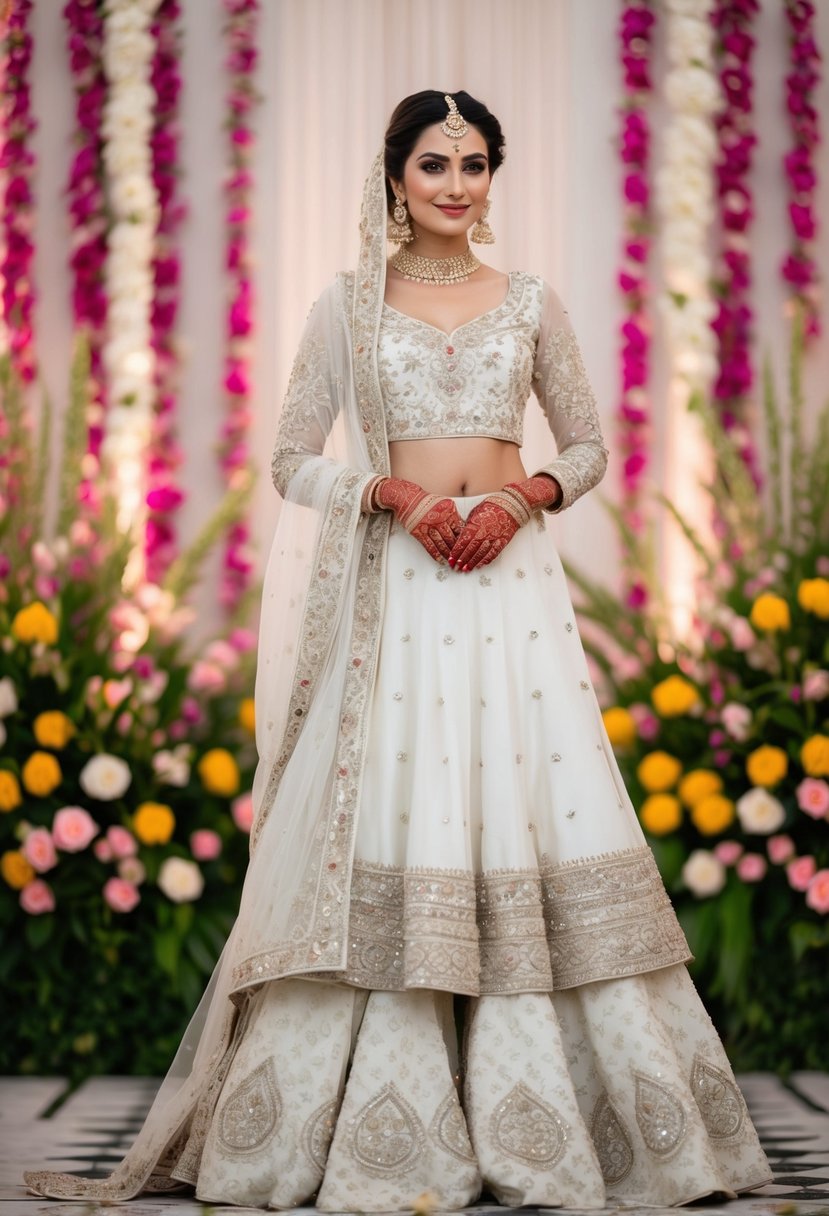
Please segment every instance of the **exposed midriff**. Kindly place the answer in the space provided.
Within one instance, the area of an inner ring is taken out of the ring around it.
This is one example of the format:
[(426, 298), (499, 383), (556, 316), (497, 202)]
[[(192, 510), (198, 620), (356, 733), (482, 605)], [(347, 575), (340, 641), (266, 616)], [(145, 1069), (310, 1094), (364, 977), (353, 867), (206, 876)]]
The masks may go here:
[(429, 492), (455, 497), (482, 494), (499, 488), (511, 481), (522, 480), (527, 476), (516, 444), (495, 438), (462, 436), (458, 437), (421, 439), (390, 442), (389, 451), (392, 476), (415, 482)]

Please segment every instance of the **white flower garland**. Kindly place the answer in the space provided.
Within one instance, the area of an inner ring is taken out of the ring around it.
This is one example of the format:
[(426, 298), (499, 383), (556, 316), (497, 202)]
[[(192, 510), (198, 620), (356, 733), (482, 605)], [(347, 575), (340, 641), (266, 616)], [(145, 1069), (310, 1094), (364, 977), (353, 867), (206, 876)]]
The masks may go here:
[[(137, 534), (146, 509), (146, 453), (152, 425), (154, 356), (151, 344), (152, 258), (159, 206), (153, 181), (150, 143), (156, 94), (149, 81), (155, 45), (149, 26), (161, 0), (107, 0), (104, 15), (103, 63), (109, 87), (102, 127), (108, 198), (114, 221), (109, 233), (106, 283), (109, 300), (107, 334), (102, 353), (109, 383), (109, 403), (102, 452), (118, 502), (118, 527)], [(136, 543), (134, 561), (141, 565), (141, 546)], [(132, 576), (141, 577), (134, 563)]]

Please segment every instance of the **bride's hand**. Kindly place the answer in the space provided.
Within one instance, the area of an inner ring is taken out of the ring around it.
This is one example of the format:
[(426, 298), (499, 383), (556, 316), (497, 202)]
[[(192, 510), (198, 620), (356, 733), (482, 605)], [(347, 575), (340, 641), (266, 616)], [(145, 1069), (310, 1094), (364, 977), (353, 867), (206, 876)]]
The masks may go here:
[(449, 555), (449, 565), (463, 572), (488, 564), (500, 554), (519, 529), (519, 524), (496, 497), (487, 497), (472, 509)]
[(374, 502), (381, 508), (391, 510), (399, 522), (423, 547), (435, 561), (442, 562), (447, 560), (457, 537), (463, 527), (463, 522), (453, 501), (449, 498), (427, 493), (421, 486), (403, 479), (387, 478), (379, 482), (373, 493)]

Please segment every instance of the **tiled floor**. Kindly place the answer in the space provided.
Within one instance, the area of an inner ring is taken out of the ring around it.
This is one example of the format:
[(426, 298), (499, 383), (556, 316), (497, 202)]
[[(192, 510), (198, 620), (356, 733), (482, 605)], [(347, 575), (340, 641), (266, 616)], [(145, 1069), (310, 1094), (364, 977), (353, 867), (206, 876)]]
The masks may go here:
[[(139, 1127), (157, 1086), (155, 1079), (107, 1077), (90, 1081), (68, 1100), (51, 1120), (40, 1117), (63, 1091), (61, 1080), (0, 1078), (0, 1216), (104, 1216), (105, 1207), (86, 1203), (66, 1204), (26, 1195), (20, 1181), (22, 1169), (46, 1167), (82, 1173), (107, 1172), (120, 1158)], [(696, 1204), (693, 1209), (709, 1216), (782, 1216), (829, 1212), (829, 1075), (813, 1073), (795, 1074), (786, 1085), (770, 1074), (746, 1074), (739, 1080), (775, 1174), (775, 1182), (752, 1195), (726, 1204)], [(246, 1209), (232, 1208), (209, 1209), (189, 1199), (154, 1197), (133, 1201), (125, 1210), (125, 1216), (202, 1216), (209, 1212), (235, 1216)], [(469, 1211), (505, 1213), (506, 1209), (480, 1207)], [(654, 1216), (659, 1209), (643, 1209)]]

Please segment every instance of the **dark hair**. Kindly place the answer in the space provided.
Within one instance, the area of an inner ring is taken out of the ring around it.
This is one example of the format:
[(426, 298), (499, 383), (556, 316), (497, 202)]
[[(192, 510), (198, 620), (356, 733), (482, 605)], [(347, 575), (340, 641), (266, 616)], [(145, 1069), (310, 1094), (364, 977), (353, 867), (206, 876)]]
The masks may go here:
[[(444, 121), (448, 111), (445, 93), (435, 90), (424, 90), (404, 98), (396, 107), (391, 116), (385, 136), (385, 152), (386, 192), (389, 209), (393, 207), (395, 200), (389, 179), (402, 180), (404, 167), (421, 133), (425, 128)], [(486, 141), (490, 173), (494, 174), (503, 161), (505, 153), (504, 136), (499, 122), (483, 103), (463, 90), (451, 94), (462, 117), (479, 131)]]

